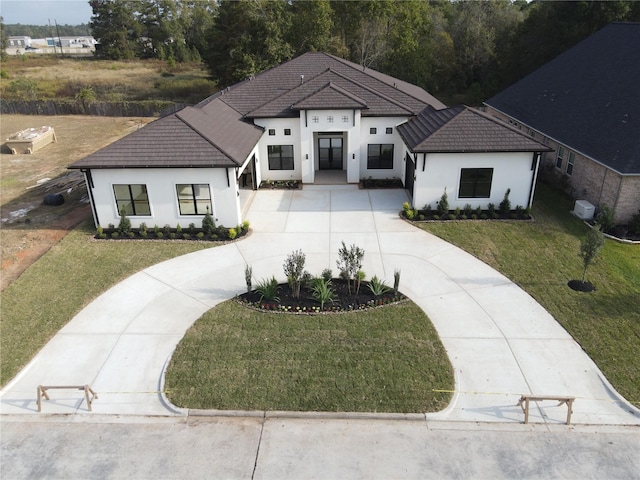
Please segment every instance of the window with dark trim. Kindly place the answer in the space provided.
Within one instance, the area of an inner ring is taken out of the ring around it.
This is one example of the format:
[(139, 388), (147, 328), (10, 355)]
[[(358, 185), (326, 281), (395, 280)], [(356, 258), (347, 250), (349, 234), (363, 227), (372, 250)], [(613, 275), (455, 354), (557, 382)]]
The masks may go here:
[(213, 215), (213, 212), (209, 184), (177, 184), (176, 188), (180, 215), (203, 215), (207, 213), (207, 211)]
[(130, 216), (151, 215), (149, 202), (146, 185), (144, 184), (114, 184), (113, 189), (118, 213), (119, 215), (124, 207), (126, 215)]
[(367, 169), (393, 169), (394, 144), (368, 144), (367, 161)]
[(491, 193), (493, 168), (462, 168), (458, 196), (460, 198), (489, 198)]
[(377, 128), (375, 127), (370, 127), (369, 133), (372, 134), (376, 134), (377, 132)]
[(291, 134), (291, 129), (289, 128), (285, 128), (284, 131), (284, 135), (286, 136), (290, 136)]
[(391, 127), (386, 127), (386, 134), (392, 134), (393, 132), (393, 128)]
[(293, 145), (268, 145), (268, 162), (270, 170), (294, 170), (294, 162)]
[(558, 146), (557, 153), (556, 164), (556, 168), (560, 169), (562, 167), (564, 156), (564, 149), (562, 146)]
[(271, 136), (275, 136), (275, 129), (269, 129), (268, 131), (268, 135)]
[(566, 170), (567, 175), (571, 176), (572, 174), (575, 159), (575, 155), (573, 151), (569, 151), (568, 156), (568, 158)]

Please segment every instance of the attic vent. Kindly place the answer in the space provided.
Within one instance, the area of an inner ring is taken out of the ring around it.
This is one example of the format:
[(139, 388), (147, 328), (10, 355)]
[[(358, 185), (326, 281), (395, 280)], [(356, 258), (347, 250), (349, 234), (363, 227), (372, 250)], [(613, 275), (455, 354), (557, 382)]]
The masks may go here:
[(300, 77), (300, 83), (302, 84), (304, 80), (304, 74), (301, 74)]

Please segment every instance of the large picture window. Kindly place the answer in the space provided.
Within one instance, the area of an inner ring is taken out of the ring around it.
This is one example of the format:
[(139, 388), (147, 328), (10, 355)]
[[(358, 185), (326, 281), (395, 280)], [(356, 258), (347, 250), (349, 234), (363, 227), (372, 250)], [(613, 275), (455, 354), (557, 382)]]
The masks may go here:
[(180, 215), (203, 215), (207, 213), (213, 214), (211, 199), (210, 189), (208, 184), (177, 184), (176, 186)]
[(268, 145), (268, 162), (270, 170), (294, 170), (294, 162), (293, 145)]
[(133, 216), (138, 216), (151, 215), (149, 202), (146, 185), (144, 184), (115, 184), (113, 187), (116, 204), (119, 215), (124, 207), (126, 215)]
[(367, 163), (367, 169), (393, 169), (394, 144), (368, 144)]
[(470, 168), (466, 169), (462, 168), (460, 182), (458, 197), (461, 198), (490, 198), (492, 180), (493, 168)]

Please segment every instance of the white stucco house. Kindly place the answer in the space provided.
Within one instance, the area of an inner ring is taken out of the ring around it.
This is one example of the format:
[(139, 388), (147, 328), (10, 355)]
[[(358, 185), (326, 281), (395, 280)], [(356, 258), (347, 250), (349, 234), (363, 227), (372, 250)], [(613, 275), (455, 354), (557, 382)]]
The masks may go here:
[(437, 202), (446, 187), (452, 209), (466, 204), (486, 208), (488, 203), (498, 203), (510, 187), (512, 205), (531, 206), (540, 154), (549, 148), (520, 131), (478, 111), (464, 106), (448, 108), (421, 88), (328, 54), (314, 52), (305, 54), (223, 90), (196, 105), (157, 120), (68, 167), (84, 171), (96, 225), (118, 224), (120, 210), (124, 207), (134, 228), (144, 221), (148, 226), (199, 224), (208, 208), (220, 224), (230, 227), (243, 222), (240, 190), (257, 188), (263, 181), (296, 180), (312, 185), (326, 170), (336, 174), (339, 182), (356, 184), (366, 178), (400, 178), (416, 208)]

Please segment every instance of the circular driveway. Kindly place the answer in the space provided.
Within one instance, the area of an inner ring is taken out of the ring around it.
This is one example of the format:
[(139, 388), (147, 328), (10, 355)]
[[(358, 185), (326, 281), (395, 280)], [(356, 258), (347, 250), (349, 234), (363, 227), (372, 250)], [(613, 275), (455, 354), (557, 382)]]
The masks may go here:
[[(92, 404), (94, 414), (183, 415), (188, 412), (167, 405), (161, 394), (164, 368), (178, 342), (192, 323), (211, 307), (246, 290), (244, 275), (245, 264), (251, 265), (256, 280), (273, 276), (284, 281), (283, 262), (292, 251), (300, 249), (306, 254), (306, 269), (316, 275), (325, 268), (336, 269), (337, 251), (343, 241), (365, 249), (363, 269), (369, 279), (373, 274), (392, 282), (394, 269), (401, 269), (400, 289), (426, 312), (438, 331), (455, 370), (456, 388), (452, 402), (445, 411), (425, 415), (433, 420), (493, 422), (523, 422), (523, 413), (516, 403), (522, 393), (576, 397), (571, 423), (640, 425), (640, 413), (616, 393), (593, 362), (563, 328), (525, 292), (496, 271), (465, 252), (401, 220), (398, 213), (407, 197), (403, 190), (360, 190), (353, 186), (307, 186), (297, 191), (272, 190), (256, 192), (247, 215), (253, 234), (240, 241), (178, 257), (138, 272), (101, 295), (72, 319), (0, 393), (2, 414), (28, 414), (37, 412), (36, 389), (38, 385), (91, 385), (100, 397)], [(85, 413), (88, 409), (81, 393), (59, 391), (42, 408), (48, 413)], [(530, 422), (565, 423), (567, 407), (544, 401), (531, 411)]]

